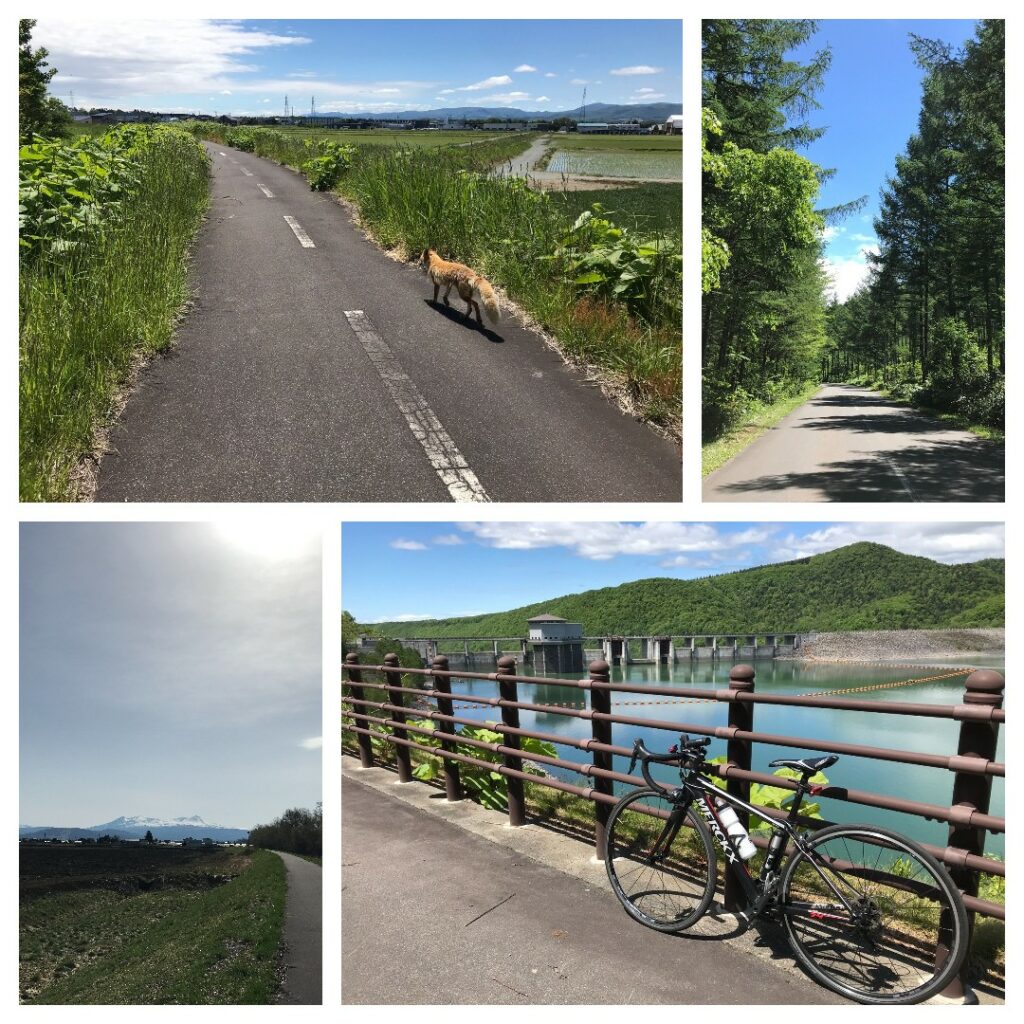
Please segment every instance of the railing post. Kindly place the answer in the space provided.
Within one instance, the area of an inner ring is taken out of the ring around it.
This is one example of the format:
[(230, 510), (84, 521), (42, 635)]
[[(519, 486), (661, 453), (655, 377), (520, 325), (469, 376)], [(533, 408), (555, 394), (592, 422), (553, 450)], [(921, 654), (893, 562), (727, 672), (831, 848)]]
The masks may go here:
[[(728, 706), (728, 724), (731, 729), (753, 731), (753, 702), (731, 700)], [(746, 771), (750, 771), (752, 743), (748, 740), (730, 738), (727, 742), (727, 761)], [(753, 693), (755, 686), (755, 673), (752, 666), (740, 664), (730, 670), (729, 689), (737, 693)], [(726, 873), (724, 900), (726, 910), (732, 911), (742, 908), (746, 902), (746, 897), (738, 881), (731, 871)], [(747, 779), (729, 778), (726, 782), (727, 792), (749, 802), (750, 798), (750, 785)], [(744, 827), (749, 829), (749, 814), (736, 807), (737, 816)]]
[[(386, 686), (389, 704), (404, 706), (403, 696), (399, 690), (393, 688), (401, 686), (401, 675), (399, 659), (396, 654), (390, 653), (384, 656)], [(412, 782), (411, 753), (410, 748), (401, 743), (395, 743), (396, 761), (399, 783)], [(404, 723), (406, 719), (405, 711), (394, 711), (390, 713), (396, 723)], [(408, 732), (397, 725), (394, 728), (394, 735), (401, 739), (408, 739)]]
[[(612, 745), (612, 723), (595, 717), (592, 713), (611, 714), (611, 694), (608, 689), (590, 688), (591, 726), (593, 740), (597, 743)], [(612, 807), (609, 803), (595, 801), (595, 843), (597, 859), (604, 860), (606, 852), (607, 823)], [(589, 682), (608, 684), (610, 680), (609, 664), (603, 660), (594, 660), (589, 665)], [(613, 755), (609, 752), (593, 749), (592, 756), (594, 767), (610, 771), (613, 765)], [(609, 778), (596, 775), (592, 777), (594, 790), (600, 794), (614, 795), (614, 782)]]
[[(967, 719), (961, 722), (957, 754), (963, 756), (995, 760), (999, 730), (999, 722)], [(992, 782), (991, 775), (957, 772), (954, 777), (952, 806), (987, 814), (989, 810)], [(969, 675), (965, 683), (964, 704), (1001, 708), (1005, 682), (1003, 675), (989, 670), (978, 670)], [(984, 828), (963, 825), (951, 825), (946, 845), (964, 850), (971, 854), (983, 855), (986, 835)], [(949, 869), (954, 883), (967, 895), (978, 896), (979, 872), (970, 869), (953, 867)], [(968, 971), (966, 962), (959, 975), (942, 993), (949, 998), (962, 998), (966, 993)], [(969, 935), (973, 936), (975, 913), (968, 911)]]
[[(347, 655), (345, 661), (348, 677), (348, 682), (352, 697), (356, 700), (363, 700), (365, 696), (362, 683), (361, 673), (358, 667), (359, 663), (358, 655), (354, 652)], [(360, 757), (361, 768), (373, 768), (373, 757), (371, 736), (363, 733), (356, 733)], [(367, 714), (365, 705), (357, 704), (354, 709), (361, 714)], [(357, 726), (361, 728), (368, 728), (368, 723), (356, 721)]]
[[(445, 777), (446, 798), (450, 801), (460, 801), (463, 796), (458, 762), (448, 758), (442, 758)], [(447, 675), (436, 675), (434, 679), (434, 688), (449, 696), (437, 698), (438, 709), (441, 714), (451, 716), (453, 712), (453, 703), (450, 696), (451, 690), (450, 679)], [(453, 722), (439, 721), (438, 730), (443, 749), (454, 752), (455, 744), (454, 739), (445, 739), (447, 735), (454, 736), (456, 730)], [(447, 672), (449, 667), (448, 657), (441, 655), (432, 659), (431, 668), (437, 672)]]
[[(507, 781), (509, 822), (511, 826), (520, 826), (526, 823), (524, 784), (521, 779), (506, 776)], [(502, 700), (514, 702), (518, 701), (516, 681), (512, 680), (499, 680), (499, 693)], [(503, 704), (501, 708), (503, 724), (519, 729), (519, 712), (517, 707), (509, 707)], [(504, 675), (515, 675), (516, 661), (510, 656), (504, 656), (497, 661), (497, 673)], [(522, 759), (514, 755), (504, 754), (503, 759), (505, 766), (518, 771), (523, 771)], [(506, 734), (502, 742), (504, 746), (520, 749), (520, 737), (515, 734)]]

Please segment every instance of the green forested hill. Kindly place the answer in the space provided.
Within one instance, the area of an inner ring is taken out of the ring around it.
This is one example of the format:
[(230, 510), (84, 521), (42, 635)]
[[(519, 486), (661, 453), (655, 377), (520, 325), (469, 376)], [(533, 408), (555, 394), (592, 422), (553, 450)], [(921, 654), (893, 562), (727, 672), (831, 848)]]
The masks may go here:
[(908, 628), (995, 627), (1004, 625), (1004, 561), (994, 559), (949, 566), (926, 558), (906, 555), (879, 544), (859, 543), (797, 561), (766, 566), (695, 580), (653, 578), (546, 600), (512, 610), (469, 617), (374, 624), (374, 629), (388, 636), (525, 636), (527, 618), (547, 612), (583, 624), (584, 634), (672, 634), (776, 631), (829, 631)]

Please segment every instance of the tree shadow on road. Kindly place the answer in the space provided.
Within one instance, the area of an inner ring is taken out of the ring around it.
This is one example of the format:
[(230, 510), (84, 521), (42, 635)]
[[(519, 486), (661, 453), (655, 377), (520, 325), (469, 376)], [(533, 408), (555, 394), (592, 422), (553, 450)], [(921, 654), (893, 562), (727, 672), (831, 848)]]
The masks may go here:
[(430, 299), (424, 299), (425, 303), (437, 312), (441, 314), (451, 321), (469, 329), (474, 329), (481, 333), (487, 340), (493, 343), (504, 343), (504, 338), (484, 325), (477, 324), (475, 319), (448, 306)]
[[(723, 485), (718, 490), (729, 493), (765, 495), (790, 489), (820, 490), (828, 501), (865, 502), (896, 501), (939, 502), (1000, 502), (1004, 500), (1004, 464), (1002, 449), (972, 440), (950, 440), (910, 447), (895, 451), (875, 451), (860, 458), (837, 462), (813, 472), (776, 474)], [(915, 493), (912, 499), (903, 486), (900, 473)]]
[(940, 421), (934, 420), (908, 413), (894, 411), (890, 413), (836, 415), (818, 419), (801, 421), (798, 425), (798, 429), (806, 429), (848, 431), (859, 433), (901, 433), (918, 435), (929, 433), (950, 431), (950, 427)]

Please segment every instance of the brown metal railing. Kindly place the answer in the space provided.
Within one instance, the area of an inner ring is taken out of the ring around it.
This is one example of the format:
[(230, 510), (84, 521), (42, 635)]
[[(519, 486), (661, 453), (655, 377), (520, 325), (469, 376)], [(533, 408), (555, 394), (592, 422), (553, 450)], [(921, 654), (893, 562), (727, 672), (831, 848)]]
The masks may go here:
[[(393, 731), (384, 737), (395, 746), (399, 781), (410, 781), (412, 750), (443, 758), (447, 799), (461, 798), (460, 763), (499, 772), (508, 779), (508, 814), (512, 826), (526, 822), (525, 781), (572, 794), (595, 803), (595, 840), (598, 857), (603, 859), (607, 816), (615, 800), (613, 783), (643, 784), (642, 778), (612, 770), (614, 754), (629, 758), (632, 749), (611, 744), (613, 723), (711, 736), (727, 741), (726, 763), (716, 767), (728, 790), (748, 802), (751, 781), (795, 790), (796, 782), (750, 769), (754, 742), (845, 754), (947, 770), (954, 775), (949, 807), (834, 786), (821, 790), (821, 797), (896, 811), (950, 824), (946, 847), (921, 844), (948, 866), (970, 912), (1004, 920), (1004, 906), (978, 898), (979, 873), (1004, 876), (1005, 863), (984, 856), (985, 833), (1005, 833), (1005, 819), (989, 813), (992, 778), (1005, 776), (1005, 765), (995, 760), (999, 726), (1006, 720), (1002, 705), (1004, 678), (994, 671), (973, 671), (967, 678), (962, 702), (956, 706), (870, 701), (813, 695), (757, 694), (753, 667), (739, 664), (731, 669), (728, 689), (687, 690), (685, 695), (727, 704), (727, 723), (719, 726), (636, 717), (612, 713), (612, 692), (679, 697), (678, 688), (610, 682), (607, 662), (591, 662), (586, 680), (567, 680), (517, 675), (512, 656), (500, 657), (495, 673), (449, 670), (447, 657), (437, 656), (428, 669), (400, 667), (397, 655), (386, 655), (382, 665), (365, 666), (351, 653), (343, 666), (349, 692), (343, 694), (343, 727), (356, 736), (362, 767), (374, 766), (372, 739), (383, 725)], [(758, 703), (959, 720), (960, 732), (956, 754), (922, 753), (754, 731), (754, 712)], [(454, 677), (496, 682), (499, 695), (492, 697), (458, 694), (458, 703), (499, 708), (502, 721), (488, 726), (505, 737), (502, 743), (490, 743), (455, 734), (456, 725), (480, 725), (478, 720), (454, 714), (451, 681)], [(592, 736), (582, 740), (525, 729), (519, 725), (520, 709), (590, 720)], [(518, 700), (520, 682), (588, 691), (589, 707), (573, 708)], [(527, 736), (591, 754), (590, 761), (581, 762), (524, 751), (519, 742)], [(524, 762), (553, 766), (579, 774), (591, 784), (583, 786), (524, 771)], [(437, 723), (436, 732), (410, 724), (406, 696), (436, 701), (437, 710), (416, 710), (414, 716)], [(502, 760), (499, 764), (456, 751), (455, 747), (485, 749)], [(402, 674), (424, 677), (434, 683), (423, 688), (402, 686)], [(729, 874), (726, 884), (726, 906), (735, 906), (739, 898)], [(367, 685), (385, 692), (387, 699), (379, 702), (366, 697)], [(366, 671), (382, 674), (383, 684), (367, 684), (362, 677)], [(441, 748), (417, 741), (422, 736), (441, 740)], [(822, 827), (821, 819), (801, 818), (808, 827)], [(765, 808), (767, 817), (784, 817), (780, 812)]]

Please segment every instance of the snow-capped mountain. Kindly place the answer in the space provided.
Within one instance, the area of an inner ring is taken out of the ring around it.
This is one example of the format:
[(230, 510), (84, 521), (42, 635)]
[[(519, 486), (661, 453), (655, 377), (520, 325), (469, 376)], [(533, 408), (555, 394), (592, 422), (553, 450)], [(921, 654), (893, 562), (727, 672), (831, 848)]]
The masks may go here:
[(191, 837), (197, 839), (208, 838), (215, 841), (227, 842), (247, 839), (248, 830), (207, 823), (198, 814), (186, 817), (168, 818), (141, 816), (122, 816), (105, 823), (85, 828), (20, 826), (19, 833), (20, 837), (41, 838), (60, 838), (71, 839), (95, 837), (106, 835), (132, 839), (144, 837), (147, 832), (151, 832), (155, 840), (180, 840)]

